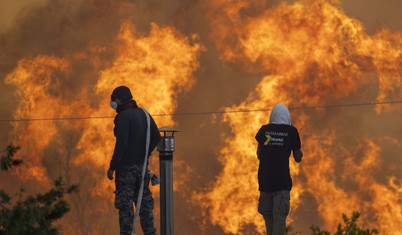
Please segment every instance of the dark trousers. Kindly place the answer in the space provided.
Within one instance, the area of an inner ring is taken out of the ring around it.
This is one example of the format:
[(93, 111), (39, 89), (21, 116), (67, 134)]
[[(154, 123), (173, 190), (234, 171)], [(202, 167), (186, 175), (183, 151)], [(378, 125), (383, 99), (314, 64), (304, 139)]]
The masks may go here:
[(286, 190), (270, 192), (260, 192), (260, 196), (259, 200), (258, 211), (263, 215), (265, 222), (267, 231), (267, 235), (283, 235), (286, 230), (286, 218), (289, 213), (290, 207), (290, 191)]

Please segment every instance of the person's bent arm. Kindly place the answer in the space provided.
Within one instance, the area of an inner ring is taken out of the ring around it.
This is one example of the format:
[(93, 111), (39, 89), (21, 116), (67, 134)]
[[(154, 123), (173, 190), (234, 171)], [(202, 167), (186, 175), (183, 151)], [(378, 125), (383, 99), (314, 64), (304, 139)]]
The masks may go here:
[(258, 159), (260, 159), (260, 156), (261, 146), (258, 142), (257, 155)]
[(293, 156), (296, 162), (299, 162), (297, 163), (301, 162), (303, 155), (303, 151), (302, 153), (301, 149), (296, 149), (298, 150), (293, 150)]

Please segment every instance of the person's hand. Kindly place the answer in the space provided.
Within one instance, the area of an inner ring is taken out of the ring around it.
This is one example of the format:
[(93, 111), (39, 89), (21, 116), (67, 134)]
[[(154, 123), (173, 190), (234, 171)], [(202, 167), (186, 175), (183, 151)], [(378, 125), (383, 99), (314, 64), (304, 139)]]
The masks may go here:
[(113, 170), (112, 170), (109, 168), (107, 172), (107, 177), (110, 179), (108, 180), (113, 180)]

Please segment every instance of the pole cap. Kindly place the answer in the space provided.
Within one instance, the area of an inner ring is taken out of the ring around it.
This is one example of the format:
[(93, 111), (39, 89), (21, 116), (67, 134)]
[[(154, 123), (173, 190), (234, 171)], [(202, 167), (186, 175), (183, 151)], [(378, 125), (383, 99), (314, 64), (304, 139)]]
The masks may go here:
[(164, 136), (166, 136), (166, 133), (172, 133), (172, 137), (173, 136), (175, 132), (180, 132), (180, 130), (175, 128), (167, 127), (169, 126), (166, 126), (159, 128), (159, 131), (164, 133)]

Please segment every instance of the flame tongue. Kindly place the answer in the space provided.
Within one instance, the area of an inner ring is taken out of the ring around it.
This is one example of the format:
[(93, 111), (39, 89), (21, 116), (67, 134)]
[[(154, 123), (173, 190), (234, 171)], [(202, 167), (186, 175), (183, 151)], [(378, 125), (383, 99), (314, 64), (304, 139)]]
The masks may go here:
[[(361, 22), (347, 16), (339, 7), (339, 1), (303, 0), (290, 4), (282, 3), (269, 9), (265, 0), (214, 0), (201, 3), (212, 26), (210, 36), (217, 48), (221, 60), (232, 63), (250, 73), (266, 74), (245, 101), (224, 110), (243, 110), (272, 108), (276, 103), (283, 103), (290, 107), (311, 106), (329, 103), (343, 103), (347, 100), (390, 100), (402, 98), (400, 92), (402, 72), (401, 33), (384, 29), (372, 35), (366, 35)], [(129, 21), (123, 21), (119, 33), (112, 43), (103, 44), (92, 41), (85, 46), (85, 40), (80, 40), (80, 52), (66, 52), (64, 48), (55, 52), (60, 56), (43, 55), (21, 59), (14, 70), (6, 76), (6, 83), (16, 85), (19, 99), (15, 112), (15, 119), (66, 117), (112, 116), (116, 113), (109, 108), (110, 93), (116, 86), (125, 85), (131, 89), (135, 99), (152, 114), (174, 113), (176, 109), (178, 93), (190, 91), (196, 80), (191, 76), (199, 66), (198, 57), (201, 47), (173, 28), (152, 24), (149, 35), (141, 34)], [(288, 221), (298, 223), (297, 213), (306, 195), (311, 195), (317, 205), (317, 211), (327, 229), (333, 230), (341, 218), (341, 213), (351, 213), (354, 209), (370, 215), (362, 218), (363, 225), (379, 228), (380, 234), (398, 234), (402, 217), (402, 181), (388, 170), (400, 167), (386, 168), (388, 151), (400, 149), (399, 134), (389, 134), (382, 131), (373, 136), (361, 132), (359, 126), (373, 125), (362, 117), (365, 113), (360, 111), (316, 110), (305, 111), (291, 110), (292, 122), (299, 130), (305, 155), (303, 162), (299, 165), (291, 161), (291, 172), (294, 182), (291, 198), (291, 212)], [(21, 179), (40, 182), (40, 186), (49, 187), (51, 179), (61, 175), (70, 183), (81, 182), (83, 192), (74, 203), (78, 215), (62, 228), (69, 234), (77, 233), (78, 228), (84, 234), (109, 231), (118, 227), (117, 220), (110, 219), (113, 185), (105, 179), (104, 172), (108, 165), (114, 144), (112, 119), (90, 119), (77, 121), (22, 122), (13, 124), (12, 138), (20, 146), (26, 161), (19, 169)], [(219, 151), (219, 161), (224, 166), (208, 193), (195, 193), (206, 217), (227, 233), (246, 234), (251, 230), (263, 233), (265, 227), (262, 217), (257, 211), (258, 198), (256, 144), (253, 137), (260, 126), (268, 122), (269, 113), (255, 112), (249, 113), (224, 114), (224, 119), (232, 131), (223, 135), (223, 146)], [(82, 8), (76, 20), (58, 20), (50, 31), (60, 32), (59, 25), (75, 24), (83, 19), (85, 26), (76, 25), (78, 34), (68, 39), (80, 38), (86, 29), (91, 28), (85, 39), (114, 27), (109, 21), (122, 16), (133, 15), (134, 7), (149, 10), (140, 4), (134, 5), (126, 1), (118, 3), (106, 0), (74, 4), (74, 13)], [(176, 175), (174, 189), (183, 192), (198, 191), (198, 185), (182, 182), (198, 173), (185, 162), (176, 161), (174, 165), (186, 170)], [(171, 116), (154, 117), (159, 126), (176, 124)], [(374, 110), (364, 111), (384, 115), (391, 110), (390, 106), (379, 106)], [(105, 25), (95, 25), (94, 31), (90, 26), (98, 16)], [(49, 11), (53, 14), (64, 5), (58, 4)], [(311, 225), (315, 221), (305, 221), (302, 226)]]
[[(45, 118), (51, 118), (63, 114), (67, 114), (72, 111), (63, 107), (67, 102), (57, 93), (61, 88), (58, 79), (52, 80), (55, 73), (68, 73), (70, 68), (67, 60), (55, 57), (43, 56), (39, 56), (32, 59), (24, 59), (20, 60), (15, 70), (6, 76), (5, 82), (9, 84), (15, 84), (17, 87), (17, 95), (20, 99), (14, 116), (16, 119)], [(41, 159), (43, 156), (43, 151), (57, 134), (56, 123), (48, 123), (38, 122), (34, 123), (28, 122), (27, 123), (19, 122), (14, 124), (14, 130), (12, 134), (16, 143), (24, 145), (19, 154), (30, 156), (30, 160), (26, 162), (23, 166), (28, 166), (27, 171), (21, 171), (21, 175), (24, 180), (33, 178), (41, 182), (48, 182), (46, 169), (43, 166)], [(36, 138), (40, 138), (40, 141)]]
[[(94, 110), (94, 116), (104, 113), (105, 109), (109, 110), (107, 106), (110, 99), (110, 94), (114, 87), (124, 84), (130, 88), (134, 97), (138, 102), (139, 106), (145, 107), (152, 114), (160, 114), (173, 113), (177, 107), (176, 97), (179, 91), (187, 91), (194, 83), (191, 73), (198, 67), (197, 56), (200, 49), (200, 44), (190, 46), (187, 38), (181, 36), (171, 28), (161, 28), (153, 23), (149, 37), (136, 37), (135, 28), (129, 21), (122, 24), (120, 32), (118, 36), (119, 42), (117, 46), (118, 50), (118, 55), (111, 67), (105, 70), (101, 71), (101, 76), (96, 86), (96, 93), (102, 96), (101, 105), (98, 110)], [(81, 148), (85, 146), (86, 152), (77, 159), (80, 161), (85, 161), (89, 158), (98, 166), (103, 166), (109, 160), (113, 147), (113, 143), (109, 140), (114, 138), (112, 135), (112, 122), (108, 122), (106, 126), (103, 120), (92, 120), (88, 123), (84, 132), (84, 136), (80, 142)], [(104, 153), (99, 153), (98, 147), (92, 144), (88, 146), (88, 139), (98, 138), (102, 136), (102, 146), (107, 146), (107, 148), (103, 149)], [(174, 123), (171, 116), (167, 116), (162, 118), (155, 117), (159, 125), (167, 125), (172, 126)], [(103, 155), (104, 159), (98, 157)], [(177, 54), (178, 51), (184, 54)]]
[[(381, 100), (402, 98), (397, 92), (400, 88), (401, 78), (401, 34), (383, 30), (372, 36), (366, 35), (360, 22), (345, 15), (335, 2), (321, 1), (301, 1), (290, 5), (283, 3), (274, 8), (266, 10), (253, 10), (264, 5), (257, 1), (250, 3), (246, 1), (225, 1), (221, 0), (207, 6), (210, 20), (215, 27), (215, 22), (225, 22), (214, 28), (211, 36), (219, 50), (222, 59), (235, 63), (251, 72), (269, 72), (270, 76), (265, 76), (245, 101), (226, 110), (260, 109), (273, 107), (276, 103), (293, 104), (300, 106), (304, 103), (310, 105), (321, 104), (326, 100), (330, 101), (358, 94), (363, 87), (377, 82), (371, 74), (377, 74), (379, 87), (374, 95), (370, 94), (370, 98)], [(291, 174), (295, 182), (291, 195), (292, 211), (296, 210), (300, 202), (300, 196), (307, 192), (314, 196), (318, 204), (318, 211), (328, 229), (334, 229), (344, 213), (350, 214), (353, 210), (361, 211), (370, 206), (379, 219), (372, 219), (369, 224), (379, 229), (383, 234), (394, 233), (398, 230), (394, 223), (401, 215), (402, 202), (398, 200), (391, 200), (386, 204), (383, 199), (379, 204), (394, 207), (395, 218), (389, 218), (390, 212), (379, 211), (376, 199), (379, 194), (391, 195), (401, 189), (386, 185), (381, 185), (364, 171), (358, 172), (364, 176), (356, 179), (359, 185), (369, 182), (373, 184), (369, 191), (361, 189), (358, 193), (349, 193), (335, 182), (340, 172), (335, 171), (341, 159), (333, 149), (338, 149), (340, 144), (346, 146), (351, 145), (341, 139), (343, 132), (342, 125), (331, 117), (330, 113), (323, 111), (320, 115), (327, 124), (320, 135), (311, 130), (316, 128), (310, 123), (318, 118), (314, 114), (298, 114), (291, 120), (301, 133), (305, 158), (300, 167), (291, 162)], [(258, 196), (256, 175), (258, 164), (255, 154), (256, 144), (253, 138), (259, 127), (268, 122), (268, 114), (260, 113), (247, 114), (225, 115), (225, 119), (231, 127), (231, 135), (225, 137), (225, 146), (220, 150), (219, 160), (224, 168), (209, 192), (199, 194), (200, 204), (209, 209), (210, 222), (221, 226), (226, 233), (242, 234), (245, 225), (253, 223), (261, 234), (265, 229), (264, 223), (257, 211)], [(299, 173), (306, 177), (306, 182), (299, 182), (298, 177)], [(365, 203), (363, 193), (370, 195), (370, 203)], [(340, 156), (354, 157), (354, 152), (347, 152)], [(254, 12), (256, 16), (252, 17), (243, 12)], [(373, 153), (367, 153), (366, 157), (370, 160)], [(293, 212), (291, 214), (288, 223), (293, 221)], [(384, 217), (391, 220), (384, 224)]]
[[(64, 57), (38, 56), (32, 59), (21, 59), (17, 67), (6, 77), (6, 83), (17, 85), (17, 95), (20, 100), (15, 113), (15, 119), (81, 117), (99, 117), (112, 116), (115, 112), (109, 107), (110, 95), (114, 88), (124, 84), (130, 88), (139, 105), (146, 108), (151, 114), (159, 114), (174, 113), (177, 106), (176, 98), (180, 92), (189, 90), (195, 82), (191, 74), (199, 67), (197, 59), (201, 46), (197, 43), (190, 44), (190, 40), (169, 26), (164, 28), (153, 24), (149, 35), (139, 35), (131, 23), (124, 22), (114, 45), (109, 46), (116, 51), (114, 59), (105, 60), (101, 46), (91, 44), (87, 51), (71, 55), (67, 53)], [(83, 193), (79, 197), (80, 201), (73, 205), (79, 215), (77, 224), (95, 225), (83, 228), (88, 230), (84, 234), (99, 230), (99, 222), (93, 223), (94, 213), (110, 213), (111, 209), (106, 204), (112, 206), (109, 200), (113, 199), (114, 185), (105, 179), (105, 169), (108, 168), (114, 145), (113, 120), (94, 118), (85, 120), (41, 121), (16, 123), (12, 135), (15, 142), (20, 145), (27, 163), (22, 165), (19, 176), (25, 180), (41, 182), (43, 187), (48, 187), (53, 178), (61, 175), (69, 183), (80, 183)], [(95, 82), (84, 72), (80, 73), (73, 70), (81, 67), (81, 63), (88, 64), (92, 74), (100, 74)], [(153, 118), (159, 126), (176, 125), (171, 116)], [(71, 234), (77, 232), (70, 224), (62, 227)], [(104, 226), (117, 223), (117, 219), (110, 223), (110, 217)], [(82, 203), (92, 210), (82, 211)], [(75, 83), (79, 84), (78, 89), (70, 89)], [(74, 78), (74, 83), (68, 80)]]

